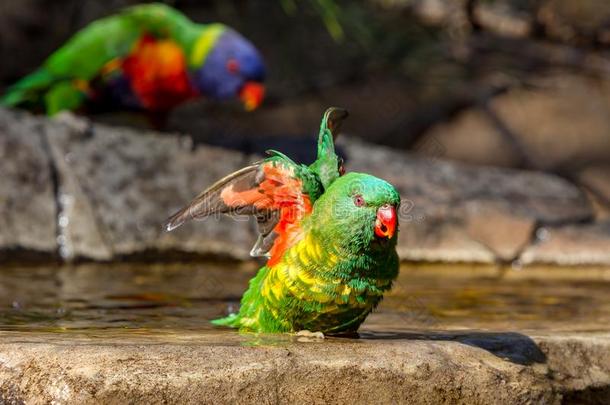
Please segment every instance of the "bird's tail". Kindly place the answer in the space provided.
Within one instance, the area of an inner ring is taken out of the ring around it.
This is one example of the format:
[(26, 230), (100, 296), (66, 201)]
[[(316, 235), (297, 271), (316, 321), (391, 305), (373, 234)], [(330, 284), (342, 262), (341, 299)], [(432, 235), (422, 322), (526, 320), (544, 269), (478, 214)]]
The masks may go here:
[(9, 88), (5, 94), (0, 97), (0, 104), (7, 107), (26, 107), (31, 108), (42, 105), (45, 92), (51, 87), (56, 80), (46, 69), (41, 68), (20, 80)]
[(238, 313), (234, 313), (222, 318), (216, 319), (211, 321), (212, 324), (218, 326), (224, 326), (233, 328), (237, 328), (240, 326), (239, 323), (239, 315)]
[(7, 107), (18, 107), (36, 111), (44, 111), (49, 115), (53, 115), (63, 110), (74, 110), (81, 106), (85, 98), (85, 94), (74, 79), (57, 77), (44, 68), (41, 68), (20, 80), (9, 88), (5, 94), (0, 97), (0, 105)]

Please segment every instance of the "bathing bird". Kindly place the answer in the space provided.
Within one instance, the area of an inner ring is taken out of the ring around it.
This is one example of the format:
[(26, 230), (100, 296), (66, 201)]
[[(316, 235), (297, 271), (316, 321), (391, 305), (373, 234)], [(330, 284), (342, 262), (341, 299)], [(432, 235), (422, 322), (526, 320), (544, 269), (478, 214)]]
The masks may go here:
[(212, 322), (217, 325), (232, 327), (245, 332), (293, 332), (306, 331), (334, 334), (355, 332), (368, 315), (381, 301), (384, 293), (390, 289), (398, 273), (398, 257), (396, 251), (398, 228), (397, 209), (401, 201), (397, 190), (389, 183), (372, 175), (363, 173), (345, 173), (341, 159), (335, 152), (334, 141), (348, 112), (338, 108), (329, 108), (323, 116), (318, 139), (317, 158), (312, 165), (297, 164), (279, 151), (269, 151), (267, 158), (235, 172), (220, 180), (204, 191), (166, 222), (166, 230), (171, 231), (190, 219), (200, 219), (214, 214), (249, 215), (256, 217), (259, 235), (251, 252), (251, 256), (264, 256), (268, 260), (252, 280), (242, 298), (239, 311)]
[(153, 113), (166, 113), (187, 100), (203, 97), (213, 100), (240, 99), (247, 110), (253, 110), (261, 104), (264, 94), (265, 67), (262, 57), (254, 45), (236, 31), (220, 23), (196, 24), (178, 11), (164, 4), (145, 4), (127, 8), (117, 14), (96, 20), (77, 33), (46, 59), (40, 68), (11, 86), (0, 100), (0, 104), (11, 107), (23, 107), (53, 115), (64, 110), (142, 110)]

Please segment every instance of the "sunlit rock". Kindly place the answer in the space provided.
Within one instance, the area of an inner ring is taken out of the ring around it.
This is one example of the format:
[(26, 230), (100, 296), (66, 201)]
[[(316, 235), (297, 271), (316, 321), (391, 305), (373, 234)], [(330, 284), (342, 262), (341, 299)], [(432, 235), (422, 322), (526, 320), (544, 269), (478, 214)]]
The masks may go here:
[(54, 255), (57, 249), (56, 234), (56, 216), (57, 208), (54, 192), (54, 175), (40, 122), (31, 118), (28, 114), (13, 113), (0, 109), (0, 251), (24, 250)]

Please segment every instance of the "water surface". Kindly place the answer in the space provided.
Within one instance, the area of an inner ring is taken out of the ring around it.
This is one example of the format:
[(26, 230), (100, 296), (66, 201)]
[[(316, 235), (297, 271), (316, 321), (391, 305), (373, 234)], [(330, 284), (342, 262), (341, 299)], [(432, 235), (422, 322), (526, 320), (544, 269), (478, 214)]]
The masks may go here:
[[(256, 263), (234, 264), (203, 263), (192, 264), (92, 264), (26, 267), (14, 266), (0, 270), (0, 334), (6, 338), (17, 336), (46, 341), (60, 341), (69, 335), (71, 339), (96, 339), (189, 342), (206, 342), (210, 344), (230, 344), (244, 341), (237, 333), (212, 326), (208, 321), (238, 309), (240, 297), (256, 268)], [(600, 277), (574, 277), (574, 269), (553, 273), (553, 269), (540, 270), (535, 276), (489, 267), (405, 265), (393, 290), (363, 326), (361, 335), (364, 339), (403, 333), (409, 334), (482, 331), (532, 333), (553, 333), (561, 331), (597, 332), (610, 330), (610, 283), (604, 269), (599, 271)], [(270, 339), (284, 341), (283, 336)]]

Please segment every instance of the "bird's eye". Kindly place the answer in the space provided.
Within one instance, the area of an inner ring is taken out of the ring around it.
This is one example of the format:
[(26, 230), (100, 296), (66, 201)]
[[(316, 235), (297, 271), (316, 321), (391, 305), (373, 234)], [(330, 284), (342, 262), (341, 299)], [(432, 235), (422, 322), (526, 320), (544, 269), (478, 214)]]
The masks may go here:
[(363, 197), (362, 196), (358, 194), (353, 197), (353, 199), (355, 206), (360, 207), (364, 206), (365, 205), (365, 201)]
[(227, 71), (228, 71), (233, 74), (237, 74), (239, 71), (239, 63), (234, 59), (229, 59), (226, 65)]

